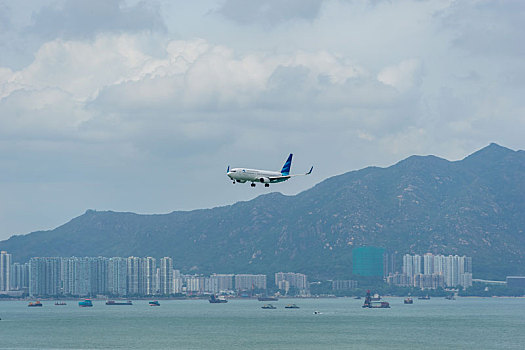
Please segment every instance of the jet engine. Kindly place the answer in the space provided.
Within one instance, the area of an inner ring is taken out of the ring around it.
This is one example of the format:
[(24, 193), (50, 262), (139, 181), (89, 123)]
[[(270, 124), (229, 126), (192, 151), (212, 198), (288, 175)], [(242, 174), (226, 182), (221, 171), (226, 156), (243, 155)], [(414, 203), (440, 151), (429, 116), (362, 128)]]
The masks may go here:
[(262, 183), (263, 183), (267, 184), (270, 183), (270, 179), (266, 177), (262, 177), (258, 180)]

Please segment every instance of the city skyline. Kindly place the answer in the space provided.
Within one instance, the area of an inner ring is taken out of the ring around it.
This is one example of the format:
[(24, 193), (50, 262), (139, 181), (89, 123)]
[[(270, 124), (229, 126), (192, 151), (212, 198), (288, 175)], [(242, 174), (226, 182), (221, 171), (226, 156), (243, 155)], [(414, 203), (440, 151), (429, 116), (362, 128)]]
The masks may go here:
[[(227, 273), (197, 274), (184, 274), (179, 270), (174, 268), (171, 256), (158, 259), (151, 257), (38, 257), (32, 258), (26, 263), (11, 263), (11, 254), (2, 250), (0, 262), (0, 279), (2, 283), (0, 291), (5, 292), (26, 290), (29, 296), (56, 296), (60, 295), (91, 296), (95, 295), (136, 296), (205, 293), (264, 291), (268, 288), (266, 274)], [(410, 286), (422, 289), (453, 288), (460, 286), (464, 288), (472, 286), (472, 258), (458, 255), (436, 255), (426, 253), (422, 255), (403, 254), (402, 272), (389, 273), (382, 278), (386, 283), (398, 286)], [(288, 293), (291, 288), (300, 293), (307, 293), (309, 285), (306, 275), (300, 272), (274, 272), (274, 288)], [(371, 265), (381, 267), (385, 262), (385, 253), (384, 249), (359, 250), (362, 256), (358, 260), (365, 264), (357, 271), (369, 270)], [(357, 287), (357, 281), (333, 279), (332, 290), (349, 290)], [(378, 261), (374, 263), (369, 258), (374, 258)], [(366, 257), (368, 251), (371, 255)], [(383, 274), (383, 270), (377, 272)]]

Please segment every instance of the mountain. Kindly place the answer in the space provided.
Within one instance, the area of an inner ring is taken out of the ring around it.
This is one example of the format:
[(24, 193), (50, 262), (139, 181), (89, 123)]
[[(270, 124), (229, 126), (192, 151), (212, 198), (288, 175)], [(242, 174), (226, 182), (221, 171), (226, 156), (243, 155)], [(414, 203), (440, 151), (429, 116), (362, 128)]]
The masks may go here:
[(130, 213), (88, 211), (84, 214), (53, 230), (12, 237), (0, 243), (0, 249), (9, 251), (17, 261), (24, 261), (34, 256), (172, 256), (176, 266), (184, 271), (231, 273), (248, 272), (270, 273), (283, 270), (302, 272), (319, 277), (348, 277), (351, 272), (351, 252), (353, 247), (367, 245), (380, 246), (398, 254), (415, 253), (455, 254), (473, 256), (474, 278), (503, 278), (507, 275), (525, 273), (525, 152), (509, 150), (494, 143), (460, 161), (453, 162), (433, 156), (412, 156), (388, 168), (371, 167), (332, 177), (295, 196), (285, 196), (279, 193), (263, 195), (249, 201), (211, 209), (156, 215), (141, 215)]

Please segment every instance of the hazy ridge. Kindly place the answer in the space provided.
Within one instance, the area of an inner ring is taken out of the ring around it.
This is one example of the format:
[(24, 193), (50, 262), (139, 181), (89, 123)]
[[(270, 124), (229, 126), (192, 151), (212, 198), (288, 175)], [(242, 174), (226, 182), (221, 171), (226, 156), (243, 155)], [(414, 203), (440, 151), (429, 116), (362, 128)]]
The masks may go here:
[(270, 273), (279, 270), (296, 271), (322, 277), (349, 277), (351, 270), (351, 251), (354, 246), (377, 245), (399, 253), (432, 253), (469, 255), (473, 257), (474, 278), (502, 278), (510, 274), (525, 274), (525, 152), (512, 150), (492, 144), (460, 161), (452, 162), (433, 156), (413, 156), (387, 168), (371, 167), (329, 178), (310, 189), (294, 196), (271, 193), (249, 201), (223, 207), (158, 215), (141, 215), (130, 213), (89, 211), (54, 230), (34, 232), (0, 242), (0, 249), (9, 251), (18, 262), (34, 256), (172, 256), (175, 266), (185, 271), (210, 272), (255, 272)]

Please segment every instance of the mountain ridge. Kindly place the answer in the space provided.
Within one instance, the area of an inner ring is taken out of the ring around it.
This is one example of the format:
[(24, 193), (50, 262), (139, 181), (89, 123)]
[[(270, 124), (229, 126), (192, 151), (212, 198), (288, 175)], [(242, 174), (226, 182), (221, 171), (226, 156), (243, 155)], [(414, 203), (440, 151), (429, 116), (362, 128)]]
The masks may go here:
[(15, 236), (0, 243), (0, 249), (10, 251), (15, 260), (23, 261), (32, 256), (173, 256), (175, 266), (187, 271), (212, 272), (251, 272), (270, 273), (279, 270), (291, 270), (324, 277), (348, 277), (351, 273), (351, 252), (353, 247), (365, 245), (381, 246), (399, 254), (427, 252), (473, 256), (474, 277), (501, 278), (508, 274), (524, 273), (525, 240), (524, 236), (525, 220), (525, 152), (511, 150), (494, 143), (460, 160), (451, 161), (435, 156), (411, 156), (385, 168), (369, 167), (331, 177), (296, 195), (286, 196), (278, 192), (267, 193), (251, 200), (213, 208), (171, 212), (166, 214), (142, 214), (87, 210), (84, 214), (54, 229)]

